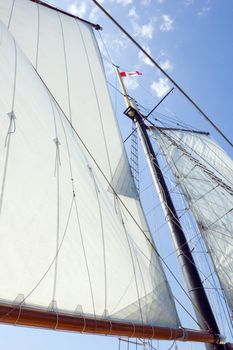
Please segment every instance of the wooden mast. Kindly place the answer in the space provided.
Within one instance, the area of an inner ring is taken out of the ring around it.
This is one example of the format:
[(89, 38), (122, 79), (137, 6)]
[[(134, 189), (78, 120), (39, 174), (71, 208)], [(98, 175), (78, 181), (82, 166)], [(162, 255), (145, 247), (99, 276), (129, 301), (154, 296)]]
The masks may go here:
[[(178, 257), (189, 293), (191, 299), (193, 304), (197, 319), (202, 329), (210, 330), (216, 334), (220, 334), (219, 329), (208, 299), (203, 286), (190, 249), (181, 225), (174, 205), (164, 178), (147, 132), (147, 127), (144, 122), (143, 117), (138, 111), (133, 102), (129, 98), (118, 68), (115, 67), (117, 76), (123, 93), (127, 108), (125, 114), (134, 121), (136, 130), (137, 130), (147, 161), (151, 174), (154, 183), (160, 200), (163, 211), (168, 223), (177, 252)], [(218, 350), (222, 350), (222, 346), (218, 345)]]

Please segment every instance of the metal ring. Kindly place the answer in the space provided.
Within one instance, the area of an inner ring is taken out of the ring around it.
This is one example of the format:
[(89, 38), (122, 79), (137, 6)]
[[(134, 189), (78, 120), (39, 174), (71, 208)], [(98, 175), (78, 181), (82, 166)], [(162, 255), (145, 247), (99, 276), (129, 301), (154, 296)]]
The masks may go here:
[(135, 332), (135, 325), (132, 321), (132, 324), (134, 329), (133, 334), (129, 337), (134, 338)]
[(153, 339), (154, 337), (155, 329), (154, 331), (154, 326), (151, 326), (152, 328), (153, 333), (152, 331), (152, 337), (149, 339)]
[(54, 328), (54, 330), (57, 330), (58, 325), (59, 321), (59, 315), (57, 311), (55, 311), (56, 315), (56, 324)]
[(84, 326), (83, 327), (83, 331), (82, 329), (81, 333), (84, 333), (86, 329), (86, 319), (83, 315)]
[(172, 340), (172, 334), (173, 336), (172, 328), (170, 328), (170, 336), (168, 340)]
[(110, 326), (110, 330), (108, 334), (106, 335), (111, 335), (112, 333), (112, 324), (111, 320), (109, 320)]
[(16, 326), (20, 318), (22, 309), (22, 303), (20, 303), (19, 306), (19, 312), (16, 320), (14, 324)]

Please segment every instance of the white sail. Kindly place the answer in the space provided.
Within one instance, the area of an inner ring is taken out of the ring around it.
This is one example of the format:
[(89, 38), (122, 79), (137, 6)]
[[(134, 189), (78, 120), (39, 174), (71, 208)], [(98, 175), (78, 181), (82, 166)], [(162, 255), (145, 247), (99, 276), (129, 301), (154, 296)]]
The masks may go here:
[(233, 214), (233, 162), (223, 150), (213, 141), (208, 136), (196, 133), (181, 131), (156, 131), (154, 135), (159, 144), (174, 175), (178, 184), (181, 188), (183, 193), (194, 216), (210, 253), (222, 286), (225, 292), (230, 308), (233, 309)]
[[(0, 244), (1, 250), (0, 279), (0, 298), (2, 303), (24, 304), (42, 309), (49, 308), (57, 312), (74, 313), (146, 324), (173, 326), (179, 324), (173, 299), (157, 254), (148, 241), (152, 241), (137, 195), (110, 102), (99, 54), (91, 28), (87, 25), (26, 0), (6, 1), (0, 0), (0, 16), (13, 32), (16, 40), (12, 38), (6, 28), (1, 23), (0, 70), (0, 83), (1, 87), (0, 108), (2, 119), (0, 131), (0, 178), (1, 184), (0, 211)], [(66, 55), (63, 49), (63, 33), (65, 37)], [(37, 64), (42, 81), (34, 68)], [(28, 58), (21, 51), (17, 44), (21, 45)], [(38, 17), (43, 25), (38, 26)], [(34, 53), (39, 46), (39, 55)], [(117, 199), (114, 189), (120, 195)], [(71, 129), (70, 120), (75, 127)]]

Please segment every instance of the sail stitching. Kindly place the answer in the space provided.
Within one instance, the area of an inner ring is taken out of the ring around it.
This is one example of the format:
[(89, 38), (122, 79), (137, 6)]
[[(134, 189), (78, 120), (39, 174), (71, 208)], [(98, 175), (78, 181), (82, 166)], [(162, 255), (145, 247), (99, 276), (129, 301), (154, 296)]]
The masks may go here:
[(195, 158), (187, 151), (172, 138), (163, 131), (160, 129), (159, 131), (166, 137), (168, 138), (171, 143), (179, 149), (192, 161), (206, 173), (211, 179), (215, 181), (230, 194), (233, 195), (233, 189), (228, 185), (220, 178), (216, 175), (209, 169), (197, 159)]
[(38, 23), (37, 28), (37, 36), (36, 51), (36, 55), (35, 68), (37, 71), (38, 67), (39, 51), (40, 35), (40, 7), (38, 2), (37, 4), (37, 25)]
[(68, 106), (69, 110), (69, 116), (71, 124), (72, 122), (72, 114), (71, 105), (70, 90), (69, 75), (68, 70), (68, 66), (67, 57), (65, 41), (64, 30), (62, 22), (61, 15), (58, 11), (57, 13), (61, 29), (62, 36), (63, 48), (65, 64), (66, 79), (67, 91)]
[(113, 176), (112, 169), (111, 165), (110, 158), (108, 150), (106, 136), (104, 127), (103, 123), (101, 110), (98, 96), (96, 87), (92, 70), (88, 53), (86, 45), (84, 39), (83, 34), (79, 25), (78, 21), (76, 21), (77, 26), (80, 34), (85, 52), (89, 68), (89, 70), (93, 87), (95, 95), (98, 112), (100, 122), (101, 126), (102, 133), (105, 146), (105, 150), (106, 152), (109, 169), (111, 175), (111, 179)]
[[(215, 216), (218, 216), (217, 220), (209, 225), (210, 224), (205, 224), (205, 230), (208, 230), (209, 228), (210, 227), (218, 221), (220, 220), (232, 211), (233, 209), (231, 208), (220, 217), (219, 217), (217, 212), (215, 212)], [(224, 255), (225, 255), (218, 243), (215, 236), (213, 236), (213, 238), (216, 242), (217, 245), (221, 252), (221, 254), (225, 259)], [(205, 194), (197, 199), (198, 201), (201, 197), (205, 197), (205, 195), (219, 187), (219, 184), (217, 184), (217, 185)], [(219, 291), (217, 289), (217, 293), (219, 297), (220, 299), (221, 304), (222, 302), (220, 297), (222, 297), (225, 301), (224, 297), (224, 293), (223, 295), (220, 295)], [(215, 259), (216, 259), (216, 255), (214, 250), (213, 253), (214, 257), (215, 255)], [(181, 184), (184, 189), (185, 187), (185, 185), (183, 184)], [(207, 236), (206, 235), (203, 237), (207, 239)], [(201, 226), (202, 232), (203, 230), (203, 228)], [(195, 167), (191, 169), (192, 171)], [(209, 276), (205, 277), (208, 278), (209, 278)], [(227, 277), (230, 279), (230, 276)], [(212, 271), (211, 276), (213, 273)], [(176, 166), (175, 163), (174, 166)], [(221, 280), (220, 283), (221, 285)], [(202, 226), (204, 225), (200, 225)], [(176, 163), (177, 165), (177, 162)], [(196, 204), (196, 201), (195, 202)], [(216, 288), (215, 289), (216, 291)]]
[(7, 28), (9, 29), (10, 27), (11, 22), (12, 18), (13, 10), (14, 10), (15, 2), (17, 0), (13, 0), (12, 5), (11, 11), (9, 17)]
[(168, 265), (157, 251), (152, 243), (143, 230), (124, 203), (117, 194), (100, 167), (91, 153), (79, 135), (74, 127), (70, 122), (69, 119), (64, 112), (56, 99), (51, 92), (46, 84), (43, 79), (37, 71), (37, 74), (40, 79), (47, 90), (53, 99), (56, 103), (57, 107), (62, 113), (64, 117), (70, 125), (76, 135), (83, 146), (87, 153), (91, 158), (95, 164), (105, 180), (111, 188), (114, 194), (126, 210), (129, 215), (133, 221), (140, 230), (156, 254), (161, 260), (166, 268), (172, 276), (176, 281), (187, 297), (190, 301), (190, 298), (188, 294), (185, 290), (180, 282)]
[[(21, 302), (19, 306), (25, 303), (25, 301), (29, 298), (42, 282), (49, 272), (54, 264), (61, 249), (67, 233), (68, 228), (72, 210), (74, 201), (74, 196), (72, 196), (72, 199), (68, 214), (65, 230), (64, 230), (62, 238), (55, 256), (54, 257), (51, 261), (48, 267), (37, 283), (35, 285), (30, 291), (24, 298), (22, 302)], [(8, 312), (2, 316), (1, 315), (0, 320), (4, 320), (4, 318), (6, 318), (18, 308), (18, 306), (15, 306)]]
[[(56, 108), (59, 116), (65, 137), (66, 142), (66, 146), (69, 160), (69, 166), (71, 181), (72, 187), (75, 206), (75, 211), (79, 230), (81, 241), (83, 252), (86, 269), (90, 288), (90, 291), (94, 315), (96, 315), (94, 297), (92, 284), (89, 266), (87, 259), (86, 249), (85, 248), (82, 231), (81, 224), (79, 217), (76, 192), (74, 185), (74, 179), (73, 175), (72, 162), (71, 158), (69, 145), (67, 135), (62, 118), (60, 113), (60, 109), (58, 107), (57, 103), (55, 103)], [(43, 83), (46, 88), (46, 90), (49, 93), (47, 86)], [(88, 165), (88, 162), (85, 155), (84, 155), (87, 163)], [(50, 98), (52, 98), (52, 94), (49, 94)], [(69, 119), (67, 117), (67, 121), (70, 123)]]
[(18, 55), (15, 39), (13, 37), (14, 55), (14, 70), (13, 83), (12, 100), (11, 107), (11, 111), (8, 115), (10, 119), (9, 127), (5, 141), (6, 153), (4, 165), (3, 175), (2, 182), (0, 200), (0, 216), (2, 212), (3, 200), (3, 199), (5, 191), (6, 180), (8, 167), (10, 150), (11, 141), (11, 137), (14, 133), (16, 130), (15, 118), (16, 119), (14, 112), (15, 101), (16, 91), (17, 75)]
[[(59, 246), (60, 230), (60, 167), (61, 165), (60, 150), (59, 148), (61, 145), (58, 138), (58, 133), (56, 120), (54, 108), (52, 101), (49, 98), (51, 106), (53, 115), (55, 134), (55, 139), (53, 140), (55, 144), (56, 150), (55, 157), (55, 161), (54, 176), (57, 178), (56, 183), (57, 181), (56, 188), (56, 239), (56, 244), (55, 251), (57, 251)], [(56, 290), (57, 286), (58, 268), (58, 255), (57, 258), (55, 262), (54, 275), (53, 293), (52, 296), (52, 303), (56, 303)]]
[(102, 211), (100, 200), (100, 191), (96, 182), (92, 168), (89, 165), (88, 168), (90, 172), (91, 177), (94, 183), (95, 191), (98, 207), (100, 220), (101, 234), (102, 238), (103, 254), (104, 275), (105, 284), (104, 287), (105, 302), (104, 313), (106, 314), (108, 309), (107, 288), (107, 270), (106, 257), (106, 253), (105, 238), (104, 225)]

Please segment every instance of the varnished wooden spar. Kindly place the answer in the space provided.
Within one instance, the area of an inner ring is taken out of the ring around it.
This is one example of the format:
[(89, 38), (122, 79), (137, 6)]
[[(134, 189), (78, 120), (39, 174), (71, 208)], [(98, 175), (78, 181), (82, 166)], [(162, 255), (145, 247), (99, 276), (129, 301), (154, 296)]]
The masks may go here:
[(166, 340), (174, 340), (199, 342), (213, 344), (218, 344), (220, 340), (218, 336), (205, 330), (201, 331), (181, 328), (157, 327), (137, 325), (131, 323), (106, 320), (100, 320), (92, 318), (85, 318), (81, 316), (69, 315), (49, 311), (41, 311), (41, 310), (24, 307), (5, 305), (0, 305), (0, 323), (24, 326), (67, 331), (104, 335), (119, 336), (135, 338)]
[(75, 19), (77, 19), (90, 25), (97, 30), (102, 30), (102, 27), (101, 29), (100, 25), (92, 23), (92, 22), (86, 20), (74, 15), (71, 13), (65, 11), (54, 6), (53, 5), (46, 2), (44, 2), (40, 0), (30, 0), (30, 1), (38, 4), (48, 8), (56, 11), (57, 12), (64, 14)]

